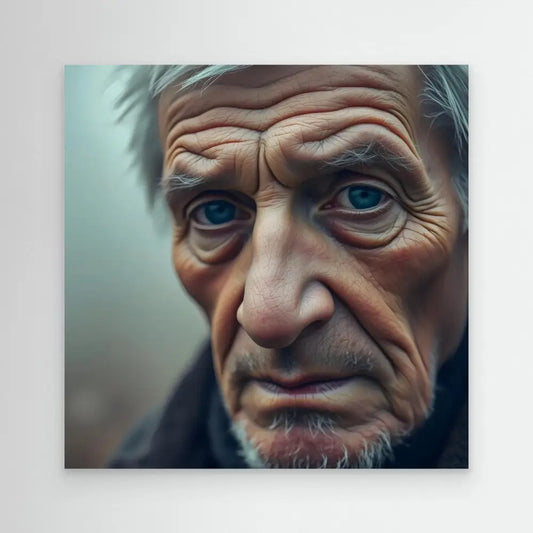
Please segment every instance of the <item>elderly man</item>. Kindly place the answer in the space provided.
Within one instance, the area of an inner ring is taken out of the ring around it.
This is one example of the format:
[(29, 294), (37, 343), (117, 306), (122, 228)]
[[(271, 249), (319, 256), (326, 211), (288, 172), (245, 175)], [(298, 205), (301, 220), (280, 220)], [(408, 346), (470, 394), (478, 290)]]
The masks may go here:
[(211, 341), (162, 410), (141, 424), (110, 463), (117, 467), (312, 467), (362, 468), (467, 467), (467, 222), (468, 80), (465, 66), (313, 66), (203, 67), (134, 67), (121, 102), (138, 121), (131, 143), (153, 196), (161, 189), (174, 220), (173, 262), (183, 285), (203, 309), (210, 324)]

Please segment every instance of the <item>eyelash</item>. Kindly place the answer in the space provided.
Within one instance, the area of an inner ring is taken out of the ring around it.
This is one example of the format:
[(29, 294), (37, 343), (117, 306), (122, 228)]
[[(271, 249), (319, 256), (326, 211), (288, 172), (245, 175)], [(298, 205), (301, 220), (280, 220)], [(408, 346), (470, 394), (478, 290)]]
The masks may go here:
[[(186, 218), (195, 222), (199, 227), (208, 229), (219, 228), (223, 229), (228, 225), (237, 221), (244, 221), (249, 220), (252, 216), (248, 210), (237, 200), (230, 194), (226, 192), (221, 192), (213, 191), (196, 199), (184, 209)], [(218, 224), (207, 221), (199, 220), (198, 213), (203, 209), (204, 211), (203, 218), (207, 218), (204, 210), (208, 208), (209, 204), (221, 203), (224, 202), (233, 207), (235, 211), (235, 216), (231, 220)], [(195, 221), (195, 213), (197, 216)]]
[[(380, 186), (372, 183), (358, 181), (345, 184), (341, 188), (337, 188), (327, 201), (318, 210), (322, 212), (335, 209), (343, 213), (351, 214), (356, 217), (367, 218), (376, 217), (390, 209), (395, 198), (395, 196)], [(344, 198), (344, 206), (341, 201), (343, 195), (348, 195), (351, 188), (358, 187), (362, 189), (366, 189), (380, 193), (381, 197), (376, 205), (366, 208), (358, 208), (353, 205), (346, 205), (351, 202), (348, 198)]]

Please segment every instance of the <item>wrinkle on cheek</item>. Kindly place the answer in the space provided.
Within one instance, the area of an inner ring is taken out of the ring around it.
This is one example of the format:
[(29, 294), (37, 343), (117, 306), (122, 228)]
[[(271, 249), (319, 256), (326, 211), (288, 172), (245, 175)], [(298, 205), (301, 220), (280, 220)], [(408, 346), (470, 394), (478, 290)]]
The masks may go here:
[(448, 264), (457, 238), (450, 227), (441, 228), (434, 224), (429, 226), (411, 218), (392, 242), (381, 249), (371, 250), (365, 257), (365, 264), (374, 279), (374, 284), (384, 289), (387, 293), (395, 296), (398, 302), (408, 301), (409, 296), (420, 291), (431, 279), (440, 274)]
[[(446, 260), (447, 243), (437, 234), (415, 225), (411, 225), (398, 237), (397, 248), (391, 258), (394, 264), (398, 267), (399, 271), (403, 271), (406, 275), (404, 290), (414, 285), (419, 285), (426, 279), (430, 278), (439, 270), (439, 266)], [(416, 278), (409, 272), (418, 273), (420, 277)], [(393, 274), (393, 280), (399, 277)]]
[(415, 244), (419, 250), (418, 257), (418, 261), (423, 263), (427, 261), (429, 265), (435, 265), (435, 270), (439, 262), (444, 266), (451, 252), (450, 236), (450, 229), (437, 226), (433, 224), (424, 226), (421, 231), (411, 227), (407, 228), (405, 233), (402, 237), (404, 240), (411, 239), (411, 244)]
[(398, 367), (398, 382), (397, 391), (393, 396), (393, 401), (398, 412), (403, 412), (405, 417), (415, 423), (419, 423), (426, 418), (431, 408), (433, 393), (433, 387), (427, 365), (419, 352), (406, 354), (405, 364)]
[[(382, 384), (384, 393), (393, 414), (410, 428), (417, 426), (424, 420), (431, 408), (433, 393), (431, 379), (427, 367), (424, 363), (422, 354), (418, 351), (416, 346), (411, 342), (406, 342), (409, 346), (408, 350), (401, 347), (402, 342), (397, 338), (390, 339), (382, 336), (374, 331), (374, 338), (382, 352), (394, 369), (394, 379)], [(411, 339), (411, 332), (406, 330), (404, 334), (407, 339)]]
[(434, 289), (439, 287), (444, 270), (449, 267), (450, 251), (448, 242), (445, 249), (438, 243), (432, 242), (425, 234), (401, 247), (402, 241), (396, 243), (396, 247), (374, 254), (368, 254), (366, 264), (374, 278), (374, 286), (382, 289), (380, 293), (376, 292), (376, 302), (368, 301), (368, 305), (374, 312), (360, 312), (364, 325), (390, 360), (396, 371), (396, 380), (388, 389), (388, 398), (396, 414), (403, 420), (419, 423), (430, 413), (434, 392), (433, 378), (435, 371), (435, 343), (440, 338), (441, 332), (436, 325), (447, 322), (435, 317), (436, 302), (446, 305), (444, 295), (450, 292), (450, 286), (444, 287), (445, 291)]
[(420, 423), (426, 415), (430, 406), (432, 395), (428, 366), (414, 339), (414, 333), (408, 320), (409, 313), (405, 307), (405, 302), (392, 291), (387, 292), (380, 280), (387, 276), (385, 270), (394, 270), (394, 266), (384, 260), (380, 271), (370, 274), (372, 269), (360, 267), (362, 273), (357, 276), (358, 284), (351, 284), (349, 291), (343, 294), (345, 302), (368, 335), (376, 344), (394, 371), (394, 379), (382, 385), (394, 415), (410, 426)]
[(201, 263), (187, 248), (187, 244), (183, 242), (174, 246), (173, 254), (174, 268), (183, 285), (187, 291), (199, 304), (205, 312), (208, 318), (211, 316), (213, 309), (213, 295), (218, 293), (219, 275), (219, 267)]

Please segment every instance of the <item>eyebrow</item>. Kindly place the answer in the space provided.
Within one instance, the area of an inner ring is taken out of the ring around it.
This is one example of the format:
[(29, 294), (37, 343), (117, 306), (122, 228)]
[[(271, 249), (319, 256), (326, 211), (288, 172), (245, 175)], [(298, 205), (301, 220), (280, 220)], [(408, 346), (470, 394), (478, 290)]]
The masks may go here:
[(390, 170), (394, 172), (402, 171), (408, 173), (412, 172), (416, 167), (412, 159), (404, 156), (390, 149), (381, 143), (373, 141), (347, 150), (338, 156), (322, 162), (326, 168), (341, 169), (359, 168), (378, 167)]
[[(319, 160), (315, 162), (318, 169), (322, 168), (326, 171), (337, 170), (353, 170), (377, 167), (394, 172), (412, 173), (416, 165), (412, 159), (391, 150), (380, 142), (372, 141), (347, 150), (332, 158), (325, 160)], [(168, 197), (174, 193), (184, 190), (188, 191), (201, 188), (209, 183), (214, 184), (218, 182), (217, 178), (196, 176), (188, 173), (175, 173), (161, 178), (160, 185), (164, 195)]]
[[(180, 190), (187, 190), (200, 187), (206, 183), (208, 179), (203, 177), (190, 175), (191, 174), (179, 174), (175, 173), (170, 175), (162, 177), (160, 181), (160, 187), (164, 195), (168, 196)], [(211, 181), (210, 177), (209, 181)]]

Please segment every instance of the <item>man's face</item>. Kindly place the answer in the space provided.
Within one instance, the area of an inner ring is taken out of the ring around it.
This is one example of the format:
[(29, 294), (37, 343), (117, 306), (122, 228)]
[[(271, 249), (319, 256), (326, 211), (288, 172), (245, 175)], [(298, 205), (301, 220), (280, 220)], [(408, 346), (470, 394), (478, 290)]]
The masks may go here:
[[(440, 364), (456, 350), (465, 326), (467, 301), (467, 236), (461, 231), (462, 213), (451, 181), (447, 141), (431, 131), (418, 102), (423, 80), (416, 67), (255, 67), (220, 77), (214, 84), (178, 94), (171, 88), (162, 94), (159, 109), (160, 132), (164, 148), (165, 174), (169, 203), (175, 222), (173, 257), (177, 273), (187, 289), (205, 311), (210, 323), (215, 370), (229, 417), (261, 461), (274, 466), (329, 466), (355, 464), (366, 452), (391, 438), (393, 443), (423, 423), (431, 409), (435, 376)], [(197, 178), (188, 187), (176, 188), (176, 175)]]

